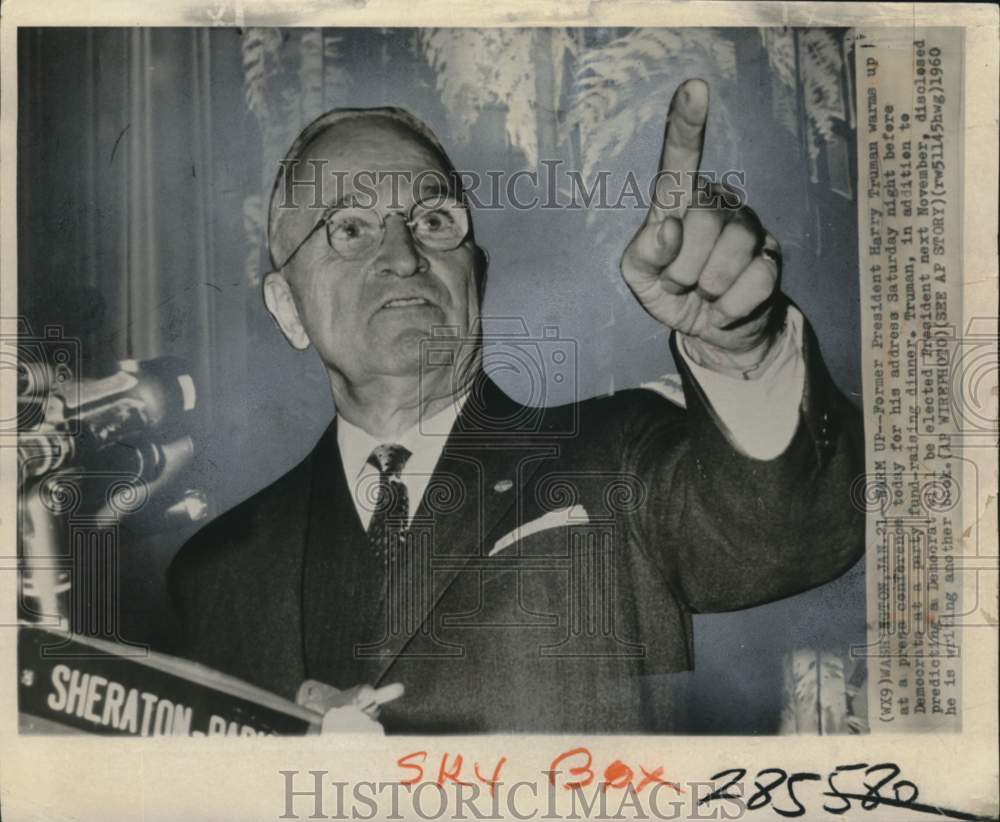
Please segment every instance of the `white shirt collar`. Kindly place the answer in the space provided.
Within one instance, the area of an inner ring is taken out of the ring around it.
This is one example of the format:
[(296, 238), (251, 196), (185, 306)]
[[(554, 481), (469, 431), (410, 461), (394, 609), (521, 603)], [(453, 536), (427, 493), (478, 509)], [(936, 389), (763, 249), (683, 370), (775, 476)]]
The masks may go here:
[[(392, 444), (402, 445), (410, 451), (411, 455), (401, 473), (402, 480), (406, 483), (410, 501), (410, 514), (411, 520), (440, 457), (447, 439), (468, 397), (467, 391), (430, 417), (422, 420), (400, 436), (392, 440)], [(368, 458), (377, 446), (387, 444), (387, 440), (375, 438), (359, 427), (346, 420), (342, 415), (337, 418), (337, 439), (345, 475), (350, 489), (359, 489), (362, 484), (358, 481), (370, 474), (377, 474), (377, 470), (368, 463)], [(363, 524), (366, 528), (371, 515), (362, 501), (355, 496), (355, 504)]]

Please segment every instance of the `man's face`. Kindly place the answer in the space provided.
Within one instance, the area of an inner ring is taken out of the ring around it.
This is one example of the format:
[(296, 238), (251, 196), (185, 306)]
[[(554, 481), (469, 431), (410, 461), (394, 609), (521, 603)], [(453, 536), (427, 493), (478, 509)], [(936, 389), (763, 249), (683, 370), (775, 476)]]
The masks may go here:
[[(296, 180), (311, 178), (314, 166), (304, 161), (322, 160), (322, 205), (316, 204), (309, 186), (296, 189), (296, 213), (284, 215), (272, 240), (279, 263), (334, 205), (371, 205), (383, 219), (385, 228), (381, 245), (356, 259), (346, 259), (330, 246), (325, 228), (314, 232), (280, 273), (288, 284), (299, 323), (327, 366), (356, 384), (381, 375), (403, 376), (419, 374), (422, 339), (429, 336), (434, 325), (454, 326), (464, 340), (479, 310), (475, 271), (476, 250), (469, 236), (454, 250), (429, 250), (416, 243), (405, 220), (415, 202), (440, 197), (447, 170), (437, 153), (404, 125), (387, 118), (374, 117), (334, 125), (311, 143), (294, 173)], [(269, 299), (268, 304), (288, 336), (288, 329)]]

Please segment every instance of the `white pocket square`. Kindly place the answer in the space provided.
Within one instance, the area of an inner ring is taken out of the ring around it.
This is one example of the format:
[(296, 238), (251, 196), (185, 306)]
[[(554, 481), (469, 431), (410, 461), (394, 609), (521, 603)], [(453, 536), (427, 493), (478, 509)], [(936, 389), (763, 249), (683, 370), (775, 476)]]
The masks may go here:
[(586, 524), (589, 520), (587, 510), (581, 505), (575, 505), (570, 507), (554, 510), (513, 530), (496, 541), (488, 556), (493, 556), (518, 541), (543, 530), (570, 525)]

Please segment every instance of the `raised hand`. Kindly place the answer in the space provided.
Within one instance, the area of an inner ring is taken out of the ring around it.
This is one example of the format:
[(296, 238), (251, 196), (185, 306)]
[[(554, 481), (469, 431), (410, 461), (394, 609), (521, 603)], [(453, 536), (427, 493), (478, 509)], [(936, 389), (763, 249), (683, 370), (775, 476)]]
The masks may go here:
[(665, 326), (686, 335), (686, 349), (703, 365), (722, 371), (747, 372), (765, 360), (773, 341), (772, 314), (780, 278), (780, 250), (777, 242), (763, 227), (753, 211), (737, 202), (733, 193), (716, 186), (698, 189), (696, 182), (704, 141), (710, 89), (704, 81), (692, 78), (679, 86), (670, 105), (654, 201), (641, 227), (626, 248), (621, 263), (622, 276), (645, 310)]

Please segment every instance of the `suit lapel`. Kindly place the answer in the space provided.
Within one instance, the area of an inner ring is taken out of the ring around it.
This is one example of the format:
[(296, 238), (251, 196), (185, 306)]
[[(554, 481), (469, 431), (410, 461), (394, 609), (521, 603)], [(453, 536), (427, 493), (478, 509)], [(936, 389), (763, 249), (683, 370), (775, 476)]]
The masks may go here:
[[(483, 374), (479, 376), (454, 426), (415, 515), (410, 531), (410, 543), (397, 578), (408, 591), (403, 596), (409, 618), (395, 622), (380, 615), (387, 630), (379, 646), (376, 682), (382, 679), (418, 631), (427, 632), (433, 609), (470, 560), (487, 555), (502, 526), (512, 518), (521, 519), (522, 491), (546, 458), (554, 455), (558, 448), (538, 436), (537, 424), (540, 414), (511, 400)], [(434, 647), (429, 653), (448, 656), (448, 648)]]

